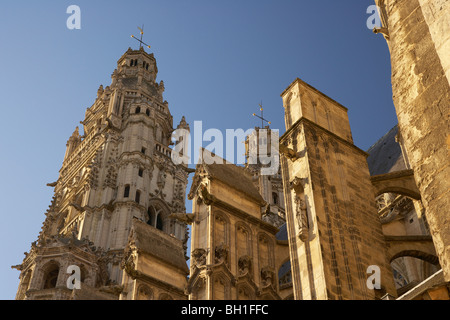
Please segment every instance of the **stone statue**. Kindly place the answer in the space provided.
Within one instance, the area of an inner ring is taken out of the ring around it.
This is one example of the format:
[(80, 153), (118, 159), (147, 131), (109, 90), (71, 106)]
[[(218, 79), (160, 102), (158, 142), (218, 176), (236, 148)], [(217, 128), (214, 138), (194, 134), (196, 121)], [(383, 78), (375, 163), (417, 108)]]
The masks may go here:
[(299, 236), (302, 241), (306, 241), (308, 237), (309, 226), (308, 219), (306, 202), (298, 196), (295, 197), (296, 213), (296, 217), (297, 223), (299, 230)]

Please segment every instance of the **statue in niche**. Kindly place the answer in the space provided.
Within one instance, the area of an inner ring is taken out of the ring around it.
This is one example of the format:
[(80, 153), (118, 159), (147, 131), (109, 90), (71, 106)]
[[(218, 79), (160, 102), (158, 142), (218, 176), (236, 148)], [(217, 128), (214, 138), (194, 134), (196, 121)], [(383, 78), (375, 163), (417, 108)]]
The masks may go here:
[(165, 185), (166, 179), (167, 174), (166, 173), (163, 169), (160, 169), (158, 177), (157, 184), (160, 189), (163, 189)]
[(302, 241), (306, 241), (308, 237), (309, 226), (308, 225), (308, 219), (307, 208), (306, 203), (300, 196), (296, 195), (295, 200), (296, 214), (296, 218), (299, 231), (299, 237)]

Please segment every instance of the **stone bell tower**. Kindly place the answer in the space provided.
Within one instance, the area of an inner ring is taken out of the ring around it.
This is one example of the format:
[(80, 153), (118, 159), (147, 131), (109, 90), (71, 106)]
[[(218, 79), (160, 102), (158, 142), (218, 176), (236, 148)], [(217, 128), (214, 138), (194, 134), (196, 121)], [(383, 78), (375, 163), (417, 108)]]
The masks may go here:
[[(49, 185), (54, 188), (54, 196), (46, 215), (42, 230), (21, 265), (14, 267), (21, 271), (19, 288), (16, 299), (75, 299), (79, 297), (108, 298), (117, 299), (122, 290), (120, 286), (125, 272), (124, 252), (129, 243), (130, 229), (135, 229), (134, 234), (151, 234), (152, 239), (164, 238), (174, 249), (175, 254), (185, 261), (187, 234), (186, 224), (168, 216), (174, 212), (185, 212), (185, 193), (188, 175), (185, 166), (174, 164), (171, 159), (171, 135), (173, 131), (173, 118), (169, 110), (167, 101), (163, 99), (164, 83), (156, 81), (158, 71), (155, 58), (141, 47), (137, 50), (128, 49), (119, 60), (113, 73), (111, 85), (106, 87), (100, 86), (94, 104), (86, 110), (85, 118), (82, 122), (83, 134), (78, 127), (68, 141), (65, 156), (57, 181)], [(66, 270), (68, 265), (78, 265), (81, 270), (82, 290), (72, 290), (67, 289), (66, 281), (70, 275)], [(187, 126), (183, 118), (181, 126)], [(126, 298), (135, 296), (127, 294)]]
[[(257, 188), (262, 197), (268, 204), (263, 208), (262, 217), (263, 220), (277, 227), (279, 227), (286, 223), (285, 218), (284, 198), (281, 171), (278, 159), (272, 152), (276, 145), (272, 146), (273, 141), (278, 142), (279, 138), (278, 131), (271, 130), (269, 126), (263, 127), (255, 127), (254, 131), (246, 137), (245, 144), (245, 153), (246, 159), (245, 168), (250, 173)], [(262, 167), (265, 167), (269, 174), (262, 174)], [(261, 159), (267, 164), (261, 163)], [(274, 169), (268, 169), (273, 165)]]
[[(375, 197), (371, 184), (365, 152), (356, 147), (353, 142), (346, 108), (301, 80), (297, 78), (282, 94), (283, 104), (285, 111), (286, 133), (280, 138), (281, 162), (286, 210), (286, 217), (295, 299), (363, 300), (381, 298), (386, 292), (395, 295), (395, 288), (392, 279), (392, 272), (386, 257), (385, 244), (375, 202)], [(367, 281), (375, 269), (379, 272), (379, 286), (373, 287), (367, 285)]]

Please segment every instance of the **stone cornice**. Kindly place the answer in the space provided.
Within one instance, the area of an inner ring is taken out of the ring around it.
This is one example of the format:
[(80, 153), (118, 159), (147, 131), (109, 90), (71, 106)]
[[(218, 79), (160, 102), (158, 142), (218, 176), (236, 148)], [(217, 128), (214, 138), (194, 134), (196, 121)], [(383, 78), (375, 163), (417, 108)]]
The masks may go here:
[(302, 117), (296, 121), (280, 138), (280, 144), (285, 142), (290, 136), (291, 133), (298, 127), (302, 124), (305, 124), (310, 125), (322, 132), (332, 137), (351, 148), (362, 154), (367, 158), (369, 154), (356, 146), (352, 143), (346, 140), (332, 132), (322, 127), (310, 120), (304, 117)]
[(142, 272), (137, 270), (133, 270), (132, 272), (126, 271), (129, 276), (133, 279), (138, 279), (146, 282), (151, 283), (171, 293), (173, 293), (179, 295), (185, 296), (185, 293), (184, 288), (182, 289), (176, 287), (163, 281), (162, 281)]
[(333, 99), (304, 81), (297, 77), (281, 94), (280, 96), (283, 97), (284, 94), (292, 88), (295, 84), (299, 83), (306, 86), (307, 87), (316, 93), (325, 98), (334, 104), (338, 106), (346, 111), (348, 111), (348, 108), (347, 108)]

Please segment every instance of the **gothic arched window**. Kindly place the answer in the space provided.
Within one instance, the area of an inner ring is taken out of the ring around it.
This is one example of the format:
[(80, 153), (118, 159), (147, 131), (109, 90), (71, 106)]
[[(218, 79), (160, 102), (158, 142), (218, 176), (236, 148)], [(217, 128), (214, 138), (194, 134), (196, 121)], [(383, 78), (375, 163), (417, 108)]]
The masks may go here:
[(167, 208), (165, 208), (162, 204), (157, 201), (151, 201), (147, 212), (148, 216), (147, 224), (158, 229), (167, 233), (174, 232), (169, 230), (170, 228), (168, 223), (166, 226), (166, 220), (168, 216), (169, 213)]
[(56, 287), (59, 273), (59, 265), (55, 263), (49, 266), (45, 272), (44, 277), (43, 285), (43, 289), (51, 289)]

